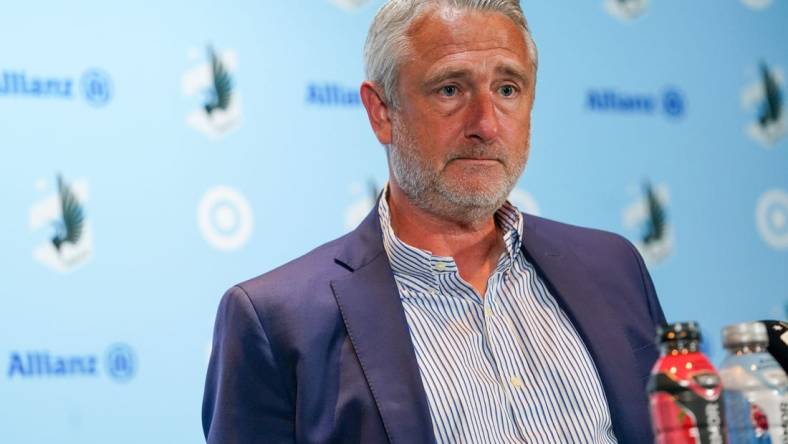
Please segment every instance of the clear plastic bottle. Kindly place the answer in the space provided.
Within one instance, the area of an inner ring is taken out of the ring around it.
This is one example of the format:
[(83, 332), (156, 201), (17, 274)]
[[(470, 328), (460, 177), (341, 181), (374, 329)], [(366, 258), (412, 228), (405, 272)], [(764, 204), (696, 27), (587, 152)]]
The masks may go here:
[(732, 444), (788, 444), (788, 378), (782, 368), (766, 349), (769, 339), (765, 325), (759, 322), (748, 322), (725, 327), (722, 332), (723, 343), (728, 353), (720, 368), (720, 373), (725, 391), (724, 398), (729, 437)]

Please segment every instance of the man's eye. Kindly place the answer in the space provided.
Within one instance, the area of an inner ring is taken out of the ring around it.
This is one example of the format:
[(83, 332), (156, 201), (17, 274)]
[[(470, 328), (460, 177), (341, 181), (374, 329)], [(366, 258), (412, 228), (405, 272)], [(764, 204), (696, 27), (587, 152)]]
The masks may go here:
[(505, 97), (509, 97), (513, 96), (517, 92), (516, 88), (512, 85), (505, 85), (499, 88), (499, 92)]
[(440, 88), (439, 93), (444, 96), (449, 97), (457, 96), (458, 90), (457, 86), (453, 85), (447, 85)]

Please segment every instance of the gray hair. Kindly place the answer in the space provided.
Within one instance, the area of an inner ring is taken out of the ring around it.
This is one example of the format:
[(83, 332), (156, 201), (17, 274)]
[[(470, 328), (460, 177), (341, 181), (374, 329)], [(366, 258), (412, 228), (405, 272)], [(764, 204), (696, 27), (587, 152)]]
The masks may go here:
[(390, 0), (379, 9), (370, 27), (364, 49), (365, 72), (368, 79), (382, 87), (385, 102), (394, 109), (398, 109), (397, 81), (399, 64), (408, 46), (407, 32), (413, 22), (422, 17), (428, 12), (438, 7), (502, 13), (517, 25), (523, 32), (527, 49), (535, 70), (537, 66), (537, 50), (518, 0)]

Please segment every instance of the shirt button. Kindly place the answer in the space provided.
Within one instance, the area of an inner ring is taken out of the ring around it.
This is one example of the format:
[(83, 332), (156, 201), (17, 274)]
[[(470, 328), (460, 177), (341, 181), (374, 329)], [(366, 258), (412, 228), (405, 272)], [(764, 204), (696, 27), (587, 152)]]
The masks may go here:
[(513, 386), (518, 389), (522, 388), (523, 386), (523, 382), (521, 378), (516, 376), (512, 376), (510, 380), (512, 386)]
[(446, 264), (442, 262), (437, 262), (435, 266), (435, 269), (438, 271), (444, 271), (446, 267)]
[(493, 313), (491, 308), (489, 307), (485, 307), (484, 312), (487, 317), (493, 316), (492, 315)]
[(428, 292), (432, 295), (435, 295), (437, 292), (438, 291), (434, 288), (429, 288)]

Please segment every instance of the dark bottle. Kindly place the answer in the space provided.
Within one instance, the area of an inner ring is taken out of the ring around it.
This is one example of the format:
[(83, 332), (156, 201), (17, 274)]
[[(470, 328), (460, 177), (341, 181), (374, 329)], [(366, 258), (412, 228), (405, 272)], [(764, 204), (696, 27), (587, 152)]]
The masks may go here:
[(652, 422), (656, 444), (727, 444), (721, 380), (717, 372), (705, 355), (699, 351), (701, 336), (697, 322), (682, 322), (660, 326), (657, 331), (657, 339), (660, 344), (661, 355), (653, 368), (648, 387)]

